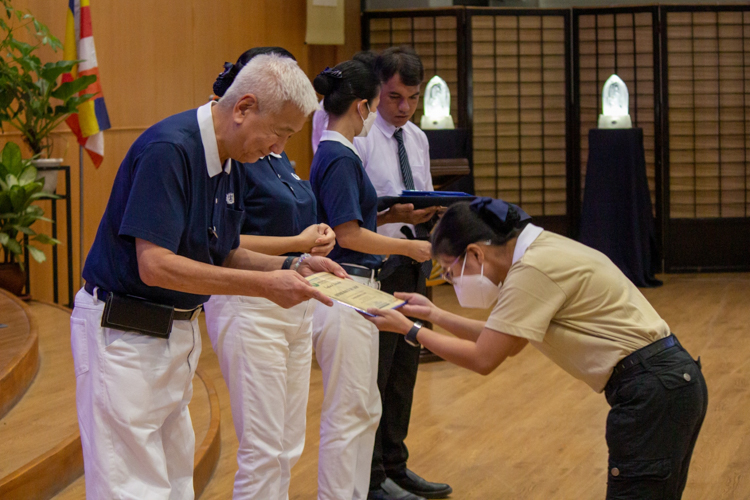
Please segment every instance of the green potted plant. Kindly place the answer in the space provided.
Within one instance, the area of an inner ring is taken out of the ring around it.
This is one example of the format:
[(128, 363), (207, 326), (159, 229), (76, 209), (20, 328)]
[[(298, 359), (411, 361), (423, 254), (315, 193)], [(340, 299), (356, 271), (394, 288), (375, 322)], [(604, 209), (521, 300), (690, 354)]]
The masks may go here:
[[(56, 198), (55, 195), (42, 192), (43, 180), (38, 179), (38, 173), (31, 161), (22, 159), (20, 147), (16, 143), (9, 142), (3, 147), (0, 166), (0, 246), (3, 252), (3, 259), (0, 265), (0, 287), (19, 295), (25, 283), (24, 264), (24, 249), (28, 249), (29, 255), (38, 262), (46, 260), (45, 253), (33, 244), (56, 244), (60, 242), (31, 228), (37, 220), (51, 221), (44, 217), (43, 208), (33, 204), (35, 200)], [(28, 238), (28, 243), (25, 242), (24, 236)]]
[[(70, 72), (79, 61), (64, 61), (42, 63), (36, 52), (40, 47), (45, 45), (56, 51), (62, 47), (60, 41), (50, 33), (49, 29), (32, 15), (15, 8), (10, 4), (10, 0), (0, 0), (5, 11), (5, 17), (0, 16), (0, 109), (0, 127), (5, 122), (20, 132), (23, 140), (31, 150), (38, 167), (59, 165), (62, 161), (50, 159), (51, 146), (50, 133), (73, 113), (77, 112), (78, 106), (92, 98), (93, 94), (78, 95), (97, 80), (95, 75), (80, 76), (70, 81), (62, 81), (62, 75)], [(32, 43), (27, 43), (17, 38), (18, 30), (27, 30)], [(57, 172), (53, 172), (55, 181)]]

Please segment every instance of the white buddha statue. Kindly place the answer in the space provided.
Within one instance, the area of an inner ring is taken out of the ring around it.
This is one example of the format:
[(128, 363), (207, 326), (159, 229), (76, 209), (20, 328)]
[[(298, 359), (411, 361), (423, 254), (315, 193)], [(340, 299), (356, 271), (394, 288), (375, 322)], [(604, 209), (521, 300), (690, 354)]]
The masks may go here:
[(424, 113), (421, 119), (420, 125), (422, 129), (428, 130), (441, 129), (454, 129), (455, 127), (453, 120), (450, 114), (450, 91), (447, 84), (443, 79), (436, 75), (428, 83), (426, 87), (424, 101)]
[(598, 128), (603, 129), (621, 129), (632, 128), (632, 123), (629, 114), (629, 95), (627, 87), (623, 80), (613, 73), (607, 80), (604, 85), (602, 93), (602, 113), (599, 117), (598, 124)]

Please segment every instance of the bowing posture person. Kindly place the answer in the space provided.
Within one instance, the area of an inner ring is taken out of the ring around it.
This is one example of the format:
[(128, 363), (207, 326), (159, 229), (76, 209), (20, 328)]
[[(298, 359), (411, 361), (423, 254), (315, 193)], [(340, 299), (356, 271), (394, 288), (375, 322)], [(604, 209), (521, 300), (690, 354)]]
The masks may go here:
[(213, 294), (257, 296), (289, 308), (313, 298), (332, 304), (302, 277), (325, 269), (346, 276), (337, 264), (320, 256), (291, 262), (295, 271), (281, 270), (287, 258), (256, 253), (240, 247), (240, 226), (243, 218), (244, 170), (240, 162), (252, 163), (272, 152), (281, 153), (288, 138), (300, 129), (316, 105), (316, 96), (306, 76), (292, 59), (271, 55), (254, 57), (240, 72), (221, 100), (169, 117), (146, 130), (131, 147), (117, 173), (112, 192), (83, 271), (86, 286), (78, 292), (71, 318), (71, 340), (76, 378), (76, 398), (88, 499), (192, 499), (195, 438), (188, 407), (192, 394), (192, 381), (201, 351), (201, 339), (197, 317), (202, 304)]
[[(286, 309), (263, 297), (250, 297), (239, 295), (215, 295), (204, 305), (208, 333), (229, 390), (233, 420), (239, 442), (233, 499), (287, 499), (291, 469), (300, 457), (304, 446), (312, 348), (311, 340), (313, 301), (305, 301)], [(265, 254), (287, 256), (282, 268), (288, 269), (298, 256), (306, 260), (311, 255), (327, 255), (334, 246), (335, 234), (328, 225), (316, 223), (316, 201), (309, 183), (297, 176), (285, 153), (270, 153), (254, 163), (241, 164), (245, 177), (243, 199), (245, 215), (241, 228), (240, 247)], [(214, 94), (223, 96), (239, 71), (257, 55), (271, 53), (293, 59), (293, 55), (281, 47), (260, 47), (245, 51), (234, 65), (229, 64), (214, 84)]]
[[(337, 235), (336, 246), (329, 256), (343, 266), (353, 280), (378, 288), (377, 277), (383, 254), (406, 255), (420, 262), (430, 259), (430, 243), (423, 241), (390, 238), (378, 234), (377, 194), (363, 167), (361, 159), (352, 143), (355, 136), (365, 136), (372, 125), (379, 98), (379, 82), (370, 65), (353, 59), (321, 72), (313, 82), (315, 89), (324, 96), (324, 105), (329, 117), (327, 129), (323, 133), (311, 167), (311, 183), (318, 202), (318, 219), (332, 227)], [(319, 458), (318, 498), (328, 500), (366, 499), (368, 492), (374, 438), (381, 412), (381, 402), (377, 384), (379, 335), (377, 329), (352, 309), (337, 304), (329, 311), (316, 307), (313, 322), (313, 342), (318, 362), (323, 372), (324, 398), (322, 407)]]
[(606, 438), (609, 450), (607, 499), (643, 500), (680, 499), (685, 487), (691, 456), (707, 409), (707, 390), (699, 362), (693, 360), (644, 296), (605, 255), (586, 246), (533, 225), (527, 215), (516, 206), (486, 197), (457, 205), (448, 209), (432, 235), (433, 253), (446, 271), (445, 279), (453, 284), (459, 303), (464, 307), (486, 308), (496, 304), (486, 323), (467, 319), (443, 310), (418, 294), (395, 294), (409, 303), (402, 309), (405, 314), (432, 322), (457, 336), (453, 339), (424, 328), (395, 311), (372, 311), (377, 328), (402, 333), (410, 343), (420, 343), (446, 360), (486, 375), (508, 358), (517, 354), (529, 343), (570, 374), (588, 384), (595, 392), (604, 392), (611, 409), (607, 419)]

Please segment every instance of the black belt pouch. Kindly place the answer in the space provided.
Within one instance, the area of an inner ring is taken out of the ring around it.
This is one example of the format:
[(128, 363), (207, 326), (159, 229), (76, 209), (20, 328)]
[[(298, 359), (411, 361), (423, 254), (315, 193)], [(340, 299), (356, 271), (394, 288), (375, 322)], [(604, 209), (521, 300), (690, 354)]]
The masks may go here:
[(168, 339), (172, 328), (174, 308), (170, 306), (153, 303), (145, 300), (109, 292), (103, 312), (101, 326), (124, 331), (131, 331), (159, 338)]

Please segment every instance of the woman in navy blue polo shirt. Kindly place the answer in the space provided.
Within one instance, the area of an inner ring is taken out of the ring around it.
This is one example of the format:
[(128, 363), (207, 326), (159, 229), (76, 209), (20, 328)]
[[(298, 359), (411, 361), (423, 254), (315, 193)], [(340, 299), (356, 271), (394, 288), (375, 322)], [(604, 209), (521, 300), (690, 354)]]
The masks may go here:
[[(406, 255), (420, 262), (430, 259), (430, 243), (423, 241), (390, 238), (377, 234), (377, 194), (352, 143), (354, 136), (365, 136), (374, 120), (379, 98), (379, 81), (369, 65), (353, 59), (321, 72), (313, 82), (316, 91), (324, 96), (324, 107), (329, 116), (329, 125), (322, 135), (311, 169), (311, 183), (318, 202), (318, 219), (330, 225), (337, 234), (337, 242), (329, 257), (342, 265), (353, 279), (377, 288), (377, 273), (384, 254)], [(316, 307), (313, 323), (313, 341), (318, 362), (323, 372), (324, 392), (321, 419), (318, 490), (318, 499), (364, 499), (368, 497), (370, 471), (375, 435), (381, 412), (381, 401), (377, 384), (379, 335), (377, 329), (355, 311), (336, 303), (329, 311)]]
[[(205, 305), (207, 330), (229, 389), (234, 423), (239, 443), (233, 499), (288, 499), (290, 470), (300, 457), (304, 444), (311, 357), (312, 301), (304, 302), (287, 310), (264, 298), (237, 296), (213, 296)], [(309, 183), (297, 176), (286, 155), (271, 154), (251, 164), (242, 164), (246, 181), (243, 197), (245, 216), (241, 231), (240, 246), (269, 255), (298, 256), (302, 254), (327, 255), (333, 247), (336, 236), (327, 224), (316, 224), (316, 201)], [(293, 58), (287, 50), (277, 47), (259, 47), (245, 52), (235, 65), (228, 64), (214, 86), (214, 92), (221, 97), (241, 67), (257, 54), (274, 53)]]

